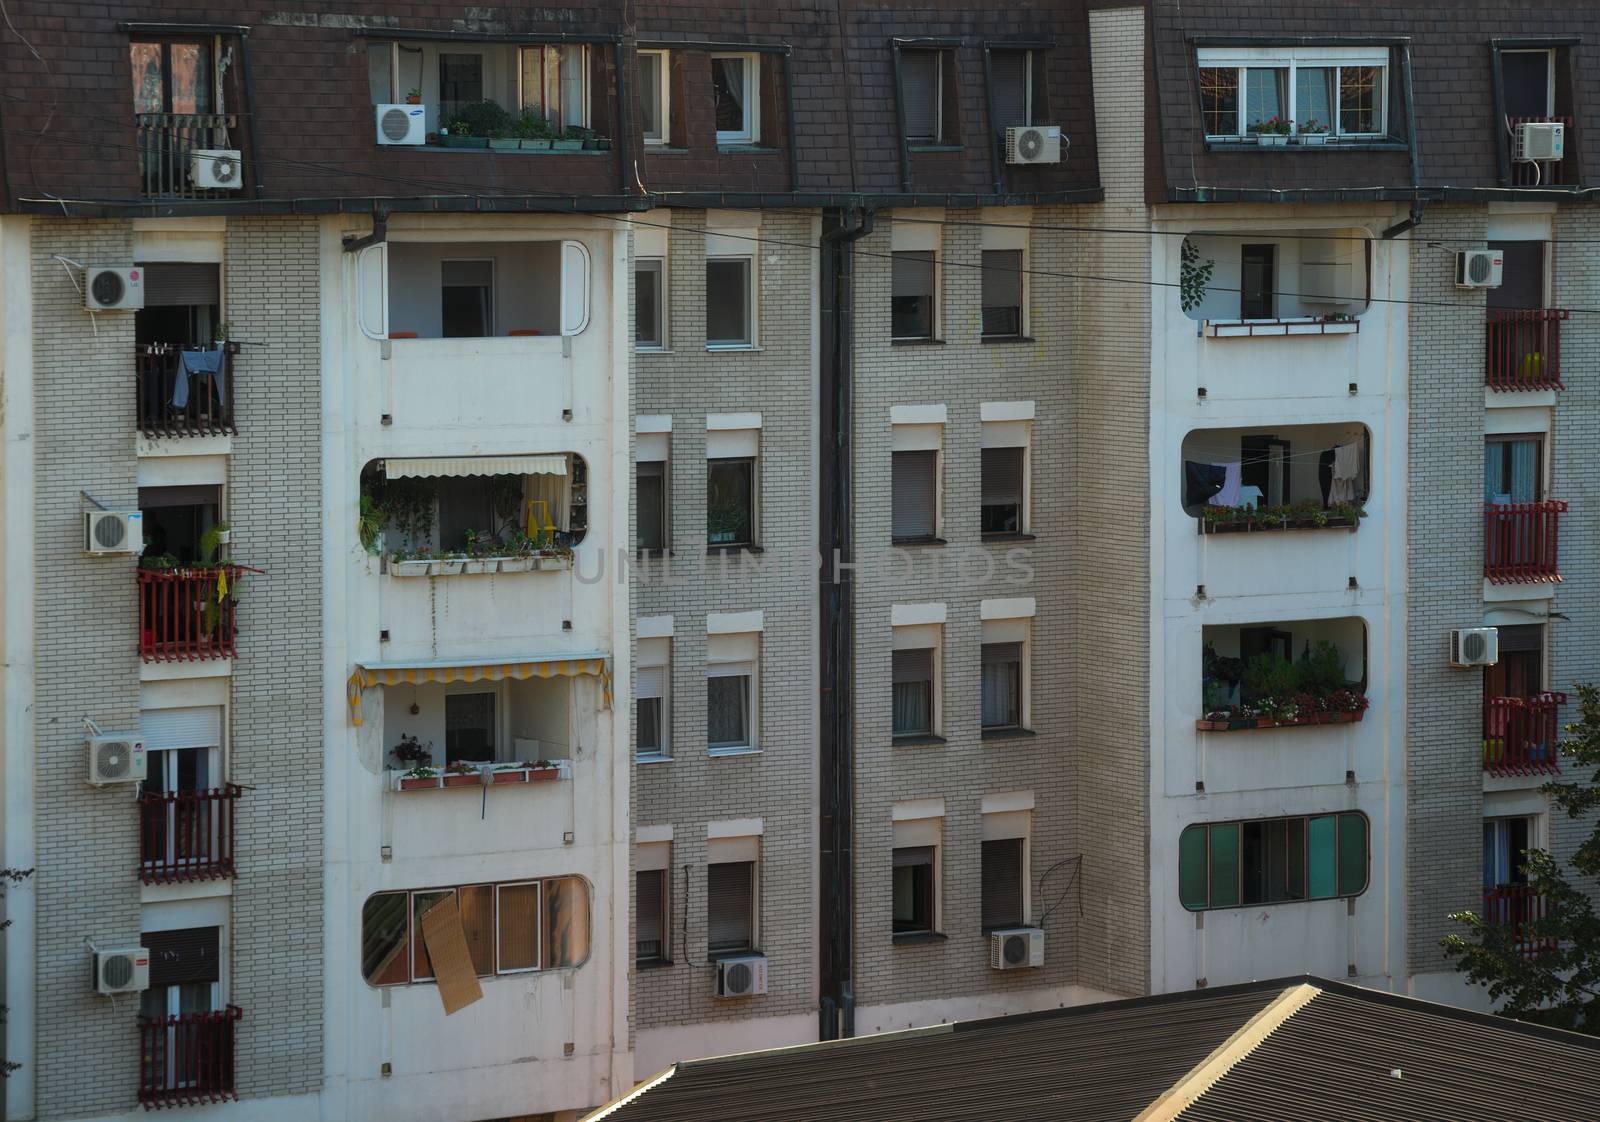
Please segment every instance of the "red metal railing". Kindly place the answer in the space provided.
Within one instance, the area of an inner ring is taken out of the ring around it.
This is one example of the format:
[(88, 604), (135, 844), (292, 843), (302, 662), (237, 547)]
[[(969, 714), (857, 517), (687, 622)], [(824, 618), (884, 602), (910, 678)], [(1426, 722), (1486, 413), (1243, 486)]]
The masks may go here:
[(1483, 769), (1494, 775), (1558, 774), (1560, 770), (1558, 747), (1560, 731), (1559, 708), (1567, 703), (1567, 694), (1560, 692), (1545, 692), (1527, 698), (1511, 697), (1487, 697), (1483, 703)]
[[(1557, 185), (1570, 185), (1567, 175), (1567, 164), (1565, 160), (1531, 162), (1512, 159), (1510, 170), (1512, 187), (1531, 187)], [(1522, 123), (1562, 123), (1565, 127), (1565, 146), (1570, 147), (1574, 141), (1575, 118), (1556, 116), (1534, 116), (1530, 117), (1507, 117), (1507, 123), (1509, 131), (1508, 142), (1514, 149), (1516, 126)]]
[(1568, 504), (1564, 501), (1502, 504), (1485, 503), (1483, 508), (1485, 521), (1485, 577), (1493, 583), (1536, 583), (1560, 581), (1558, 548), (1560, 516), (1567, 511)]
[[(235, 653), (235, 587), (240, 575), (240, 565), (222, 565), (213, 567), (138, 571), (140, 606), (140, 656), (146, 661), (167, 661), (230, 657)], [(226, 579), (226, 592), (222, 591), (222, 580)]]
[(231, 1005), (220, 1011), (138, 1019), (141, 1042), (139, 1100), (146, 1109), (220, 1102), (236, 1099), (234, 1049), (236, 1024), (242, 1017), (242, 1009)]
[(136, 359), (136, 403), (138, 428), (149, 436), (221, 435), (235, 432), (233, 403), (235, 390), (231, 356), (237, 351), (237, 344), (225, 344), (221, 370), (217, 376), (197, 375), (189, 378), (187, 401), (183, 406), (172, 405), (178, 377), (189, 377), (181, 372), (179, 356), (182, 348), (165, 344), (147, 344), (139, 347)]
[(1497, 392), (1564, 388), (1561, 379), (1560, 343), (1561, 323), (1569, 317), (1566, 309), (1496, 309), (1487, 312), (1487, 385)]
[(145, 884), (230, 878), (236, 875), (234, 860), (235, 805), (243, 789), (232, 783), (216, 789), (146, 793), (140, 803), (141, 854), (139, 876)]
[(1484, 887), (1484, 921), (1493, 926), (1510, 929), (1518, 952), (1523, 957), (1532, 958), (1543, 952), (1556, 949), (1558, 944), (1556, 940), (1547, 936), (1533, 934), (1528, 928), (1532, 922), (1544, 918), (1547, 913), (1547, 904), (1544, 898), (1535, 894), (1528, 885), (1507, 884)]

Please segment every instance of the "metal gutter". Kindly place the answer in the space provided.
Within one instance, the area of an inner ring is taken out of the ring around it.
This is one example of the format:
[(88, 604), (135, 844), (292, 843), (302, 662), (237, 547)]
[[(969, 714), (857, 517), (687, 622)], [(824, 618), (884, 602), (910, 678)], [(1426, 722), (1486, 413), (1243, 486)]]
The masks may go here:
[(248, 25), (237, 25), (183, 22), (119, 21), (115, 24), (116, 30), (135, 36), (147, 35), (156, 36), (198, 35), (202, 34), (248, 36), (251, 29)]
[(791, 57), (793, 50), (792, 45), (787, 43), (746, 43), (693, 40), (651, 40), (639, 39), (636, 43), (636, 49), (655, 50), (669, 50), (673, 49), (733, 53), (772, 53)]
[(605, 44), (623, 41), (620, 33), (575, 33), (555, 32), (495, 33), (432, 29), (360, 27), (350, 29), (350, 34), (357, 38), (368, 38), (389, 41), (430, 41), (547, 44), (567, 43), (580, 44)]
[(240, 34), (239, 48), (241, 77), (246, 105), (246, 128), (250, 144), (251, 158), (248, 164), (250, 172), (253, 193), (258, 199), (264, 197), (266, 186), (263, 174), (264, 161), (259, 137), (257, 103), (252, 69), (250, 63), (249, 39), (247, 34)]
[(617, 75), (615, 89), (615, 96), (617, 109), (612, 147), (617, 159), (620, 192), (625, 195), (634, 194), (634, 179), (629, 175), (630, 151), (628, 141), (628, 124), (631, 118), (631, 107), (628, 100), (628, 70), (626, 63), (624, 42), (619, 37), (614, 44), (614, 59)]

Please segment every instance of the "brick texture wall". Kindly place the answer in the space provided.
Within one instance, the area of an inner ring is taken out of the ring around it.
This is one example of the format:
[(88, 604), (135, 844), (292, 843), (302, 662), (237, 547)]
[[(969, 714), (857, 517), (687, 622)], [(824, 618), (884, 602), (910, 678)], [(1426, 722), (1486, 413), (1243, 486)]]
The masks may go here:
[(246, 576), (241, 587), (232, 712), (232, 779), (248, 788), (238, 814), (238, 875), (234, 899), (232, 1000), (245, 1010), (238, 1034), (239, 1093), (245, 1097), (312, 1091), (321, 1086), (323, 1046), (322, 870), (324, 825), (321, 660), (320, 390), (317, 221), (305, 217), (230, 220), (226, 245), (226, 310), (237, 337), (249, 341), (235, 364), (237, 424), (228, 498), (233, 557), (266, 573)]

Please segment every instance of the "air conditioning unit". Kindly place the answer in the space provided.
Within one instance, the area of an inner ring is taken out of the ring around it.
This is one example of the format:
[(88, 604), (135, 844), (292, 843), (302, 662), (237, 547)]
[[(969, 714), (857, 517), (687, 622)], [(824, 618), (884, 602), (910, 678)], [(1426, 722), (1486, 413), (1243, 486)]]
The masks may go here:
[(1515, 126), (1512, 159), (1520, 161), (1555, 161), (1564, 159), (1564, 122), (1522, 122)]
[(1059, 126), (1022, 126), (1007, 128), (1005, 134), (1006, 163), (1011, 164), (1057, 164), (1061, 161), (1063, 144)]
[(425, 109), (422, 105), (400, 104), (381, 104), (376, 106), (376, 136), (378, 145), (423, 145), (426, 138)]
[(1457, 251), (1456, 286), (1462, 288), (1484, 288), (1499, 287), (1502, 283), (1503, 255), (1500, 250), (1479, 250)]
[(136, 310), (144, 308), (144, 275), (142, 269), (134, 266), (91, 266), (85, 269), (84, 287), (85, 307), (91, 311)]
[(142, 534), (142, 513), (138, 511), (110, 511), (97, 510), (85, 512), (84, 552), (91, 554), (121, 554), (141, 552), (144, 546)]
[(1474, 667), (1495, 665), (1498, 661), (1498, 629), (1494, 627), (1477, 628), (1452, 630), (1450, 634), (1450, 664), (1455, 667)]
[(89, 756), (89, 783), (98, 786), (120, 783), (144, 781), (147, 777), (147, 754), (144, 742), (131, 735), (101, 735), (89, 737), (87, 741)]
[(1041, 928), (1024, 928), (999, 929), (991, 932), (990, 967), (996, 970), (1008, 970), (1043, 967), (1044, 961), (1044, 933)]
[(242, 152), (234, 150), (208, 149), (192, 151), (190, 159), (190, 180), (195, 189), (218, 190), (234, 190), (242, 187)]
[(98, 994), (108, 995), (141, 992), (149, 988), (149, 975), (150, 955), (148, 949), (140, 946), (132, 946), (105, 950), (93, 949), (92, 956), (95, 989)]
[(755, 954), (724, 958), (717, 962), (715, 998), (737, 998), (765, 994), (767, 990), (767, 962), (764, 955)]

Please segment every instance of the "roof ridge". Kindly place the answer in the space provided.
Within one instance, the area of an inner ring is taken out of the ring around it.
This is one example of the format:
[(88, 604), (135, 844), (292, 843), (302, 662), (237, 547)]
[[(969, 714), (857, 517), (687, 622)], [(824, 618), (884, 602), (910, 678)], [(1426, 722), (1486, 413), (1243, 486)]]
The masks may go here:
[(1324, 991), (1305, 982), (1288, 988), (1257, 1012), (1135, 1118), (1133, 1122), (1172, 1122), (1269, 1037), (1278, 1028)]

